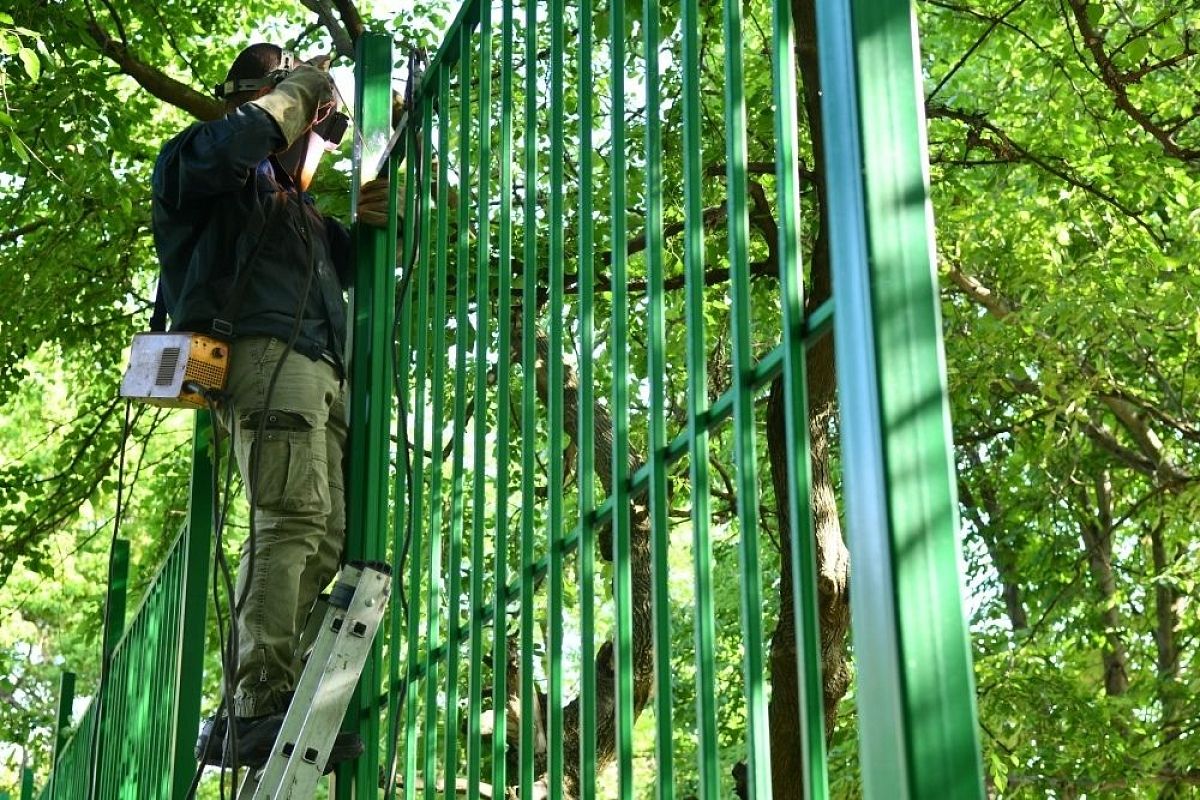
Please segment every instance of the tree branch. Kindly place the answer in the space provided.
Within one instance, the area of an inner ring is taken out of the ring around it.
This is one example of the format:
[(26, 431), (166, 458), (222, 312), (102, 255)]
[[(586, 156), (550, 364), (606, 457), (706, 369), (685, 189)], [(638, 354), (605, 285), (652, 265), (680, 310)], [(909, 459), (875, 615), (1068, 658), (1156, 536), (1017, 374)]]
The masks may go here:
[(974, 113), (938, 104), (928, 104), (926, 110), (928, 118), (954, 119), (969, 128), (968, 147), (981, 147), (994, 155), (997, 159), (1007, 162), (1030, 162), (1070, 185), (1092, 195), (1115, 208), (1141, 226), (1160, 247), (1166, 244), (1165, 238), (1152, 227), (1142, 216), (1142, 212), (1127, 205), (1113, 195), (1073, 175), (1065, 169), (1054, 165), (1047, 158), (1036, 155), (1022, 145), (1014, 141), (1010, 136), (980, 113)]
[(154, 96), (191, 114), (198, 119), (207, 121), (219, 118), (223, 113), (223, 105), (218, 101), (204, 95), (187, 85), (144, 63), (133, 56), (125, 44), (113, 38), (95, 21), (90, 21), (87, 26), (88, 32), (103, 54), (117, 64), (123, 74), (128, 75)]
[(1124, 71), (1118, 68), (1105, 48), (1105, 37), (1088, 18), (1088, 3), (1084, 0), (1066, 0), (1084, 43), (1099, 71), (1099, 78), (1112, 94), (1116, 105), (1162, 146), (1167, 155), (1183, 161), (1200, 160), (1200, 148), (1191, 148), (1180, 145), (1175, 139), (1173, 132), (1166, 129), (1154, 120), (1153, 116), (1133, 103), (1126, 88), (1154, 71), (1174, 66), (1197, 55), (1185, 33), (1183, 50), (1176, 56), (1152, 65), (1129, 71)]
[(302, 4), (317, 16), (321, 24), (330, 34), (336, 53), (342, 57), (352, 58), (354, 49), (352, 37), (342, 25), (331, 0), (301, 0)]

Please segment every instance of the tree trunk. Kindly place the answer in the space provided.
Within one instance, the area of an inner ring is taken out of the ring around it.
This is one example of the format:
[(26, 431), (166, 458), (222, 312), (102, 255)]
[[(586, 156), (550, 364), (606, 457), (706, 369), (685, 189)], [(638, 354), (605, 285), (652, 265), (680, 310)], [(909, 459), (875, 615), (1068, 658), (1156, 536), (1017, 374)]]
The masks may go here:
[(1121, 635), (1121, 623), (1119, 606), (1115, 600), (1117, 593), (1116, 580), (1112, 564), (1112, 540), (1111, 485), (1109, 476), (1106, 470), (1096, 481), (1097, 519), (1085, 521), (1080, 530), (1087, 549), (1086, 553), (1099, 597), (1101, 612), (1101, 625), (1107, 645), (1102, 654), (1105, 690), (1109, 696), (1120, 696), (1128, 690), (1127, 652)]
[[(1161, 578), (1183, 554), (1183, 549), (1179, 547), (1173, 557), (1168, 556), (1163, 534), (1165, 526), (1164, 520), (1150, 530), (1151, 548), (1155, 575), (1159, 577), (1155, 586), (1155, 605), (1156, 615), (1155, 638), (1156, 646), (1157, 688), (1161, 709), (1160, 744), (1167, 747), (1181, 736), (1180, 721), (1186, 717), (1187, 689), (1179, 683), (1180, 661), (1176, 631), (1185, 598), (1176, 586)], [(1159, 792), (1159, 800), (1183, 800), (1191, 791), (1182, 779), (1167, 779)], [(1168, 757), (1162, 766), (1163, 773), (1175, 773), (1179, 766)]]
[[(815, 539), (817, 592), (819, 608), (824, 719), (827, 740), (832, 733), (838, 705), (851, 680), (846, 650), (846, 636), (849, 626), (849, 556), (843, 540), (829, 462), (836, 381), (833, 336), (826, 336), (811, 349), (807, 358), (808, 430), (810, 439), (812, 532)], [(767, 419), (768, 452), (779, 523), (781, 555), (779, 617), (771, 642), (770, 663), (772, 694), (769, 709), (773, 794), (778, 797), (792, 797), (802, 784), (805, 766), (799, 721), (800, 711), (794, 610), (792, 602), (793, 576), (791, 566), (789, 495), (790, 458), (787, 449), (784, 385), (778, 378), (772, 386)], [(822, 126), (815, 32), (815, 9), (812, 0), (792, 0), (801, 86), (799, 101), (806, 114), (814, 155), (814, 167), (819, 167), (823, 158)], [(819, 224), (810, 259), (811, 269), (806, 305), (809, 312), (832, 295), (828, 243), (824, 177), (817, 169), (812, 179), (816, 194)]]
[[(640, 715), (651, 694), (653, 678), (653, 653), (652, 584), (650, 556), (651, 523), (644, 492), (630, 497), (632, 582), (634, 719)], [(616, 654), (612, 641), (606, 641), (596, 652), (596, 766), (597, 772), (614, 761), (616, 756), (616, 711), (617, 707)], [(580, 699), (578, 695), (563, 708), (565, 778), (564, 795), (569, 800), (578, 796), (580, 780), (578, 756), (580, 744)], [(607, 494), (612, 492), (611, 467), (613, 455), (613, 424), (607, 408), (597, 400), (592, 407), (596, 474)], [(573, 369), (563, 364), (563, 413), (564, 429), (571, 442), (578, 446), (579, 404), (578, 377)], [(548, 338), (539, 333), (537, 340), (536, 386), (539, 398), (544, 404), (548, 399)], [(601, 558), (611, 563), (613, 556), (612, 532), (608, 525), (596, 530)], [(626, 456), (630, 476), (641, 467), (641, 459), (631, 450)], [(581, 481), (591, 476), (580, 476)]]

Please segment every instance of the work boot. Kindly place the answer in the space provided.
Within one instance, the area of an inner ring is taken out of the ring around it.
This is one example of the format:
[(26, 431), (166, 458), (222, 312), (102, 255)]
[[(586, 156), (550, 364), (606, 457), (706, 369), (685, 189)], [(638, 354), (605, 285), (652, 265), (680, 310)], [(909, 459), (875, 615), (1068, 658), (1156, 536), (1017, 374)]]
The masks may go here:
[[(283, 723), (284, 714), (279, 712), (259, 717), (235, 717), (237, 737), (237, 765), (258, 769), (266, 763)], [(196, 759), (205, 764), (217, 766), (232, 766), (234, 759), (229, 751), (233, 743), (227, 741), (227, 718), (223, 715), (215, 715), (204, 719), (195, 748)], [(326, 773), (339, 763), (357, 758), (365, 749), (358, 732), (339, 732), (332, 747), (326, 766)], [(223, 749), (226, 753), (222, 760)]]

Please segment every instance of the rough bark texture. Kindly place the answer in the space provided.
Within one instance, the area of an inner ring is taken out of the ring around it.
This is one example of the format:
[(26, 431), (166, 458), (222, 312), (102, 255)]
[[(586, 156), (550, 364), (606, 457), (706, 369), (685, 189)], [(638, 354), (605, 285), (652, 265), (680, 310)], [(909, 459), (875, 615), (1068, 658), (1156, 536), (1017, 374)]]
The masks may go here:
[(1106, 472), (1096, 479), (1096, 497), (1097, 515), (1095, 519), (1085, 520), (1080, 529), (1087, 549), (1086, 553), (1098, 596), (1102, 627), (1105, 632), (1106, 645), (1102, 654), (1106, 694), (1118, 697), (1126, 692), (1129, 685), (1126, 648), (1120, 634), (1122, 628), (1119, 605), (1116, 601), (1117, 588), (1112, 559), (1113, 529), (1111, 487), (1109, 476)]
[[(779, 589), (779, 617), (771, 643), (770, 660), (772, 693), (769, 709), (773, 793), (779, 797), (795, 796), (795, 787), (802, 785), (805, 763), (799, 722), (800, 712), (795, 624), (792, 596), (795, 577), (791, 569), (791, 544), (786, 533), (791, 523), (787, 504), (790, 461), (786, 446), (784, 390), (779, 380), (772, 388), (767, 423), (771, 476), (778, 504), (781, 556), (781, 577)], [(820, 611), (821, 662), (826, 736), (832, 731), (838, 705), (847, 690), (851, 676), (846, 653), (846, 636), (849, 626), (849, 558), (842, 537), (835, 495), (829, 468), (830, 422), (834, 405), (828, 400), (810, 419), (812, 479), (811, 488), (811, 510), (817, 562), (817, 595)]]
[[(1160, 740), (1166, 746), (1181, 736), (1181, 721), (1187, 717), (1187, 710), (1191, 695), (1186, 686), (1180, 684), (1180, 655), (1176, 632), (1185, 600), (1183, 593), (1173, 584), (1164, 580), (1157, 580), (1155, 587), (1155, 607), (1156, 615), (1155, 636), (1159, 702), (1161, 707)], [(1152, 556), (1155, 574), (1160, 576), (1165, 574), (1185, 552), (1181, 546), (1169, 556), (1163, 534), (1165, 525), (1161, 522), (1150, 530)], [(1183, 777), (1166, 779), (1159, 793), (1159, 800), (1182, 800), (1190, 795), (1191, 791)], [(1165, 773), (1175, 773), (1181, 765), (1167, 762), (1162, 765)]]
[[(632, 607), (633, 623), (632, 640), (634, 677), (634, 717), (639, 716), (651, 694), (653, 675), (652, 583), (650, 557), (650, 519), (643, 493), (630, 498), (631, 529)], [(601, 770), (614, 761), (616, 753), (616, 654), (612, 641), (606, 641), (596, 652), (596, 750), (597, 770)], [(564, 797), (578, 797), (580, 779), (577, 755), (580, 747), (580, 699), (578, 695), (563, 708), (565, 774)], [(606, 407), (596, 401), (592, 407), (596, 474), (607, 495), (612, 493), (613, 424)], [(572, 443), (578, 446), (579, 416), (578, 378), (574, 370), (563, 364), (563, 410), (564, 430)], [(548, 339), (540, 334), (537, 339), (536, 387), (539, 399), (545, 404), (548, 396)], [(612, 530), (606, 526), (596, 530), (601, 558), (611, 562), (613, 557)], [(642, 466), (641, 459), (631, 451), (625, 455), (630, 476)]]

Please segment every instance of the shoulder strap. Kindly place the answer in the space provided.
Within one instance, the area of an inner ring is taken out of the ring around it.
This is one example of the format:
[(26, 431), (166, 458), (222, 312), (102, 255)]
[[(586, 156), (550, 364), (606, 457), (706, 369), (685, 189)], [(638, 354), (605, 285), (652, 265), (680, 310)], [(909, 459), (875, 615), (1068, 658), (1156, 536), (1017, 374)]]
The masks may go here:
[(268, 211), (262, 214), (254, 215), (247, 232), (254, 237), (254, 244), (245, 261), (237, 265), (236, 273), (237, 279), (229, 299), (222, 310), (212, 321), (212, 333), (218, 336), (228, 338), (233, 335), (233, 323), (237, 318), (262, 241), (262, 233), (276, 213), (280, 204), (272, 202)]
[(157, 287), (153, 310), (149, 323), (149, 330), (153, 332), (162, 332), (166, 331), (166, 326), (167, 310), (165, 301), (163, 297), (162, 283), (160, 279)]

